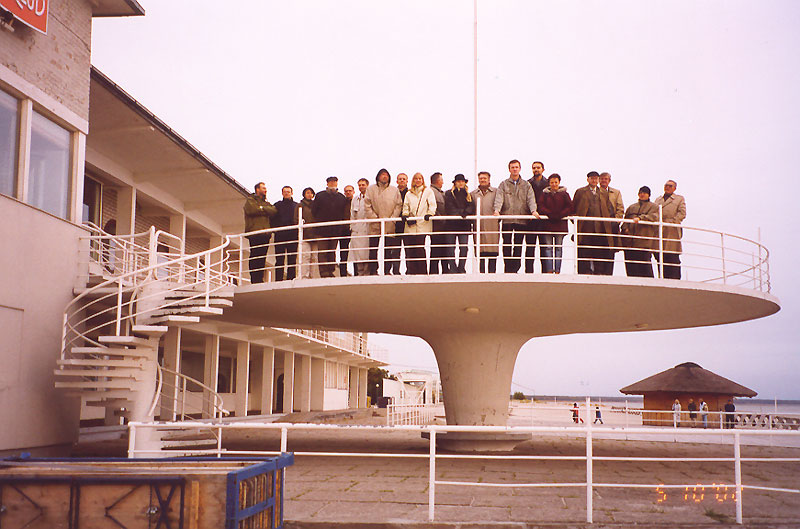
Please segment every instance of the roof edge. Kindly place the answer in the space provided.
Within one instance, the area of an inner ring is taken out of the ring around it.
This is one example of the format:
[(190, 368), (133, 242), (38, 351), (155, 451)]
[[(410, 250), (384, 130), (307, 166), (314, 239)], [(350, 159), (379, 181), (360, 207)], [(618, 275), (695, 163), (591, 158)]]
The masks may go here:
[(121, 10), (118, 12), (111, 12), (100, 14), (92, 14), (92, 18), (111, 18), (116, 17), (139, 16), (145, 16), (145, 9), (141, 6), (137, 0), (121, 0), (128, 8), (130, 12), (124, 12)]
[(212, 161), (205, 155), (124, 90), (94, 66), (91, 66), (91, 79), (98, 82), (111, 92), (120, 100), (154, 127), (167, 136), (208, 169), (245, 197), (249, 196), (250, 192), (231, 176)]

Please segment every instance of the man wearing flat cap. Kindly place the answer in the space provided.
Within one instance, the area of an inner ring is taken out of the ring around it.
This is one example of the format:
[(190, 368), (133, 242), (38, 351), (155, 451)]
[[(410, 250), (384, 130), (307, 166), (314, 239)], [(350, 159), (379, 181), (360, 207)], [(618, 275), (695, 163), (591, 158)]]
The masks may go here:
[(650, 201), (651, 189), (647, 186), (643, 186), (639, 189), (638, 202), (630, 205), (625, 212), (624, 218), (633, 221), (629, 223), (623, 223), (621, 231), (623, 236), (622, 244), (624, 251), (626, 272), (629, 277), (654, 277), (651, 261), (651, 256), (653, 252), (658, 250), (658, 229), (656, 225), (645, 224), (640, 221), (653, 222), (658, 222), (658, 207)]
[[(344, 215), (347, 199), (342, 193), (338, 192), (338, 177), (331, 176), (326, 179), (327, 187), (315, 195), (312, 205), (312, 213), (316, 222), (327, 222), (347, 220)], [(334, 277), (336, 253), (335, 251), (338, 239), (341, 233), (341, 225), (315, 227), (315, 235), (318, 239), (319, 255), (319, 271), (321, 277)]]
[[(445, 211), (447, 216), (458, 216), (462, 218), (447, 220), (447, 243), (449, 264), (447, 268), (449, 273), (466, 273), (465, 269), (469, 234), (472, 230), (472, 221), (465, 218), (475, 214), (475, 204), (466, 187), (467, 180), (463, 174), (457, 174), (453, 181), (453, 188), (445, 193)], [(456, 257), (456, 244), (458, 244), (459, 257)]]
[[(608, 264), (609, 256), (608, 248), (614, 236), (613, 223), (596, 220), (579, 220), (577, 224), (578, 234), (578, 274), (607, 275), (610, 268)], [(607, 191), (599, 187), (599, 173), (591, 170), (587, 175), (587, 186), (577, 189), (574, 196), (575, 214), (580, 217), (614, 217), (614, 210)], [(612, 260), (614, 253), (610, 253)]]

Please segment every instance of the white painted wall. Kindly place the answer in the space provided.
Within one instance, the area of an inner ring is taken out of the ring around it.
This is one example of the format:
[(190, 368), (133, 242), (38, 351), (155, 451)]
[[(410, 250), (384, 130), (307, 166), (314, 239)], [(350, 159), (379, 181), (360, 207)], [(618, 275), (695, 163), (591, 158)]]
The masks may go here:
[(77, 437), (81, 399), (66, 396), (64, 392), (55, 390), (53, 372), (60, 354), (63, 311), (73, 296), (73, 288), (78, 272), (77, 260), (79, 236), (86, 232), (77, 226), (0, 194), (0, 238), (3, 248), (0, 252), (0, 424), (7, 426), (0, 429), (0, 454), (59, 445), (65, 450)]
[(326, 388), (324, 391), (324, 399), (323, 410), (329, 410), (348, 409), (348, 390), (344, 389), (334, 389)]

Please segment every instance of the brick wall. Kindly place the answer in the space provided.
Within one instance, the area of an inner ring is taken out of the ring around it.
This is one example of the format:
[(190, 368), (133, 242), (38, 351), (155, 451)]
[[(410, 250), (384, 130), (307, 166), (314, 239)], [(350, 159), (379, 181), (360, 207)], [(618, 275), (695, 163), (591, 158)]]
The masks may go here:
[(82, 118), (88, 120), (90, 68), (91, 26), (91, 8), (87, 0), (51, 0), (47, 35), (42, 34), (17, 21), (14, 22), (14, 32), (0, 30), (0, 63), (27, 81), (39, 88)]

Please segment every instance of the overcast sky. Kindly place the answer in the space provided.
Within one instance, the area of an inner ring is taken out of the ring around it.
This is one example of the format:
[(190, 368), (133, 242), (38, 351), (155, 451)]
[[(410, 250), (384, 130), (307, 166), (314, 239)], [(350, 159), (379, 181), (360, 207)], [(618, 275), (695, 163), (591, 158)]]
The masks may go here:
[[(588, 2), (479, 0), (479, 168), (492, 172), (495, 186), (506, 175), (507, 160), (518, 157), (528, 178), (532, 160), (543, 160), (547, 173), (559, 172), (570, 192), (583, 185), (588, 170), (608, 170), (627, 207), (642, 184), (660, 191), (666, 178), (676, 179), (688, 205), (687, 225), (705, 227), (756, 239), (758, 235), (771, 252), (772, 293), (781, 299), (782, 311), (764, 320), (702, 329), (599, 335), (574, 335), (531, 340), (521, 351), (514, 374), (515, 388), (536, 394), (619, 395), (618, 388), (688, 360), (758, 391), (759, 397), (800, 399), (799, 284), (795, 267), (800, 259), (798, 224), (791, 219), (799, 204), (791, 191), (800, 172), (800, 1), (616, 1)], [(273, 200), (282, 185), (323, 187), (326, 176), (339, 175), (341, 187), (362, 177), (372, 179), (380, 166), (395, 173), (473, 172), (473, 13), (470, 1), (268, 1), (142, 0), (146, 17), (93, 21), (93, 63), (246, 187), (264, 179)], [(388, 348), (397, 370), (409, 366), (436, 369), (431, 349), (419, 339), (378, 335), (371, 340)], [(547, 309), (531, 302), (531, 318), (548, 318)]]

